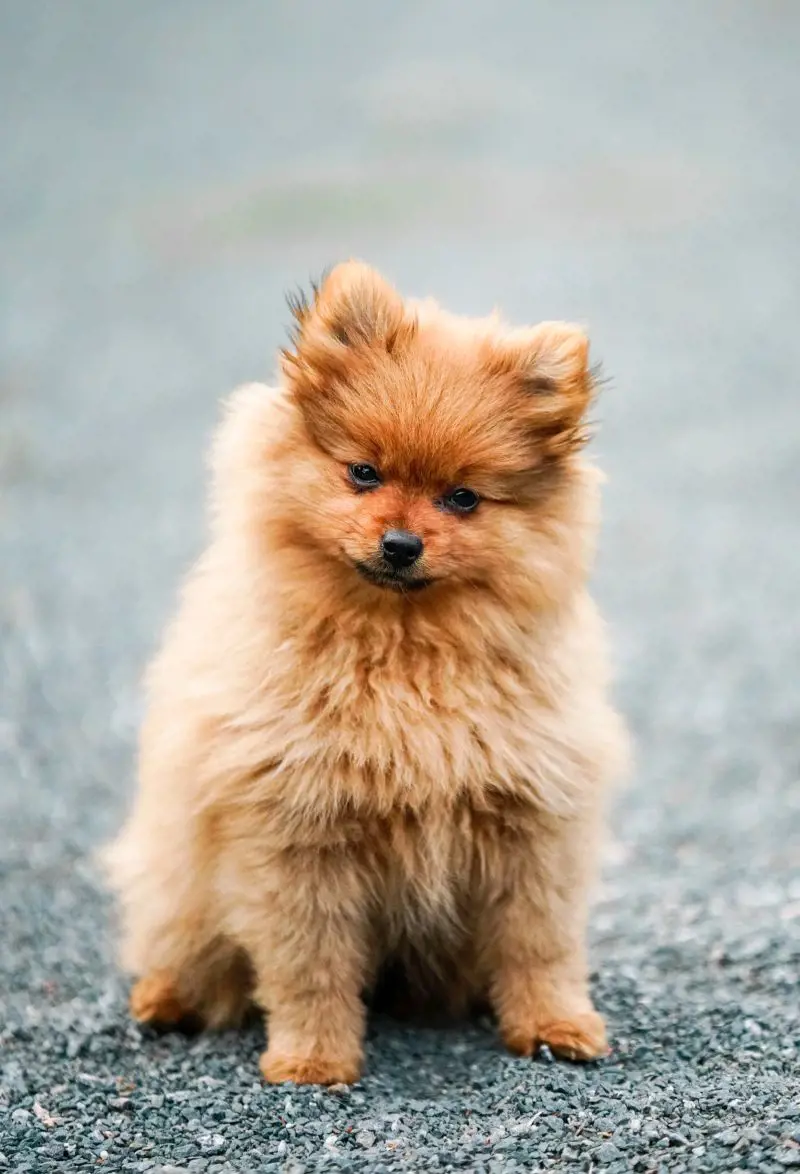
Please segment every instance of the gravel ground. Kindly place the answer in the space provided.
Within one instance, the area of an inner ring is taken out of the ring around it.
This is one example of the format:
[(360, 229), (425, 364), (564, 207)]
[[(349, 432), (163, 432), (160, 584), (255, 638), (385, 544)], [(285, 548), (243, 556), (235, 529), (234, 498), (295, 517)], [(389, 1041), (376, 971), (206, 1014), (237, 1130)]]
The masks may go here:
[[(777, 1171), (800, 1164), (799, 990), (800, 982), (800, 649), (798, 225), (800, 8), (785, 2), (515, 3), (289, 4), (6, 0), (0, 6), (0, 250), (4, 293), (0, 349), (0, 1171), (362, 1171), (438, 1170)], [(485, 1023), (438, 1031), (372, 1024), (367, 1076), (350, 1092), (263, 1088), (257, 1078), (258, 1030), (190, 1040), (141, 1032), (125, 1020), (125, 987), (112, 966), (109, 910), (90, 854), (118, 826), (130, 792), (141, 669), (170, 606), (179, 573), (201, 544), (203, 451), (220, 395), (238, 381), (266, 374), (286, 320), (282, 290), (351, 252), (382, 265), (408, 293), (433, 293), (458, 310), (484, 311), (498, 300), (513, 319), (568, 316), (588, 322), (613, 383), (603, 401), (597, 453), (610, 475), (597, 590), (613, 626), (621, 700), (639, 743), (636, 776), (620, 800), (592, 930), (597, 1000), (609, 1017), (615, 1054), (591, 1069), (507, 1058)]]

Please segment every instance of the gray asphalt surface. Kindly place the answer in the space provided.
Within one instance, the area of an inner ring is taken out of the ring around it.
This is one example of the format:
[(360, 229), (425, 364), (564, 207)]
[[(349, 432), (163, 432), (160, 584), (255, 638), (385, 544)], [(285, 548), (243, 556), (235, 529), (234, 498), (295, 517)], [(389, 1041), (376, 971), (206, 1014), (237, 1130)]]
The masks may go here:
[[(659, 2), (318, 4), (5, 0), (0, 5), (0, 625), (0, 1169), (33, 1172), (178, 1168), (197, 1172), (442, 1170), (777, 1171), (800, 1164), (800, 868), (799, 213), (800, 7), (790, 1)], [(140, 672), (171, 606), (178, 575), (202, 543), (203, 452), (220, 396), (238, 381), (268, 374), (286, 319), (283, 290), (349, 253), (378, 263), (407, 293), (434, 294), (455, 309), (481, 313), (497, 302), (517, 321), (564, 316), (587, 321), (613, 383), (601, 405), (597, 454), (610, 475), (597, 589), (614, 631), (621, 701), (639, 742), (636, 775), (620, 799), (592, 931), (597, 996), (616, 1043), (611, 1060), (589, 1069), (507, 1058), (484, 1023), (439, 1032), (373, 1023), (366, 1078), (350, 1093), (264, 1088), (257, 1078), (258, 1030), (192, 1040), (137, 1031), (125, 1018), (125, 988), (111, 961), (109, 911), (90, 853), (117, 828), (131, 790)]]

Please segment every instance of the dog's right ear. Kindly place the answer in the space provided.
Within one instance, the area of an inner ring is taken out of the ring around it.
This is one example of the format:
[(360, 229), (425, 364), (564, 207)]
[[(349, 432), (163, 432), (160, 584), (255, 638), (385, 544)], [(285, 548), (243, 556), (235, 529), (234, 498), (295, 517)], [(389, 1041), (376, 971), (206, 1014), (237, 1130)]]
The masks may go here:
[(535, 327), (511, 331), (494, 346), (490, 361), (492, 369), (510, 376), (517, 388), (523, 415), (545, 449), (553, 455), (566, 454), (581, 448), (588, 438), (585, 416), (594, 394), (594, 376), (589, 364), (589, 342), (583, 330), (575, 324), (554, 321), (541, 323)]
[(313, 286), (313, 296), (309, 299), (300, 294), (289, 297), (289, 303), (295, 322), (290, 346), (281, 351), (282, 369), (293, 391), (301, 398), (324, 390), (367, 350), (380, 349), (391, 355), (406, 341), (415, 328), (415, 320), (405, 312), (402, 298), (374, 269), (359, 261), (349, 261), (338, 265), (327, 275), (319, 287)]

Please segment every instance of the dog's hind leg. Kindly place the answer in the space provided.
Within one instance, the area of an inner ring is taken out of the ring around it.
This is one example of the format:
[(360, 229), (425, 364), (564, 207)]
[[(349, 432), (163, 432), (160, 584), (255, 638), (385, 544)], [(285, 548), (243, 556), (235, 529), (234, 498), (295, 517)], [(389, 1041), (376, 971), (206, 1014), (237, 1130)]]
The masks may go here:
[(222, 931), (213, 892), (213, 872), (199, 837), (205, 834), (197, 822), (189, 828), (176, 822), (173, 836), (165, 836), (168, 814), (142, 805), (137, 809), (120, 837), (104, 854), (104, 864), (119, 898), (121, 914), (120, 958), (123, 969), (138, 978), (130, 997), (130, 1013), (139, 1022), (173, 1026), (191, 1019), (211, 1028), (240, 1022), (250, 1003), (251, 975), (247, 957)]
[(131, 991), (129, 1006), (132, 1017), (139, 1022), (165, 1027), (196, 1025), (212, 1029), (238, 1025), (251, 1007), (252, 971), (247, 955), (225, 939), (218, 939), (202, 954), (176, 970), (160, 969), (149, 971), (137, 980)]

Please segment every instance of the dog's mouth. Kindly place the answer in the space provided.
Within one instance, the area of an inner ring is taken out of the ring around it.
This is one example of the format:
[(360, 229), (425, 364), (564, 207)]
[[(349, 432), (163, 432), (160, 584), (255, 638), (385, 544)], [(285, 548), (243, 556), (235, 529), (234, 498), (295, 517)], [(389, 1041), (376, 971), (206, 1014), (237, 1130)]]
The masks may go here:
[(373, 585), (390, 590), (401, 592), (419, 591), (431, 585), (433, 580), (423, 576), (415, 576), (406, 571), (395, 571), (388, 567), (377, 567), (371, 564), (363, 562), (356, 562), (355, 567), (359, 574)]

